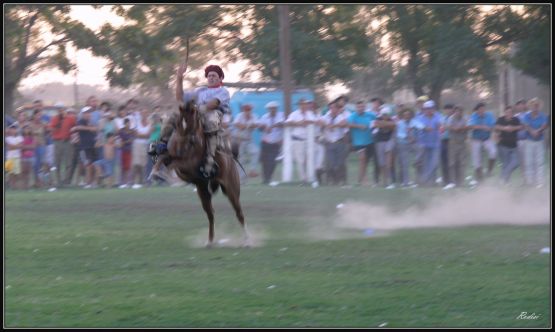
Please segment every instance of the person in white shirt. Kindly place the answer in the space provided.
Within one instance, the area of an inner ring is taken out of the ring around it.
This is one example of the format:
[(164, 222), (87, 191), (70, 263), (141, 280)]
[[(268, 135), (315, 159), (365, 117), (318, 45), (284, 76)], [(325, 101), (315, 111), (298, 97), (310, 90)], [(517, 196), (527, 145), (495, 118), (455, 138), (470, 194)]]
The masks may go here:
[(286, 126), (292, 127), (291, 134), (291, 146), (294, 162), (297, 166), (297, 170), (300, 181), (307, 183), (308, 179), (305, 169), (306, 169), (306, 163), (308, 155), (308, 143), (307, 145), (308, 133), (307, 126), (316, 123), (316, 119), (313, 112), (309, 111), (310, 103), (311, 102), (304, 99), (300, 99), (299, 104), (300, 108), (290, 114), (285, 122)]
[[(258, 147), (254, 144), (252, 136), (254, 130), (259, 127), (257, 118), (253, 113), (253, 105), (248, 103), (241, 106), (241, 111), (233, 122), (232, 137), (232, 141), (237, 147), (239, 162), (246, 167), (247, 176), (254, 177), (259, 175), (255, 172), (257, 165)], [(242, 178), (244, 178), (244, 174), (240, 172)]]
[(265, 108), (269, 111), (263, 115), (259, 121), (259, 127), (263, 134), (261, 140), (261, 147), (260, 160), (262, 167), (262, 184), (268, 184), (270, 182), (277, 163), (276, 158), (279, 155), (283, 140), (283, 129), (284, 117), (283, 112), (278, 112), (279, 103), (272, 101), (265, 105)]
[(324, 127), (323, 132), (325, 142), (326, 170), (327, 177), (330, 184), (337, 184), (341, 183), (345, 185), (346, 180), (342, 171), (342, 167), (344, 166), (345, 156), (348, 151), (345, 142), (346, 134), (349, 132), (348, 117), (336, 100), (329, 104), (330, 110), (328, 113), (323, 116)]
[(151, 124), (148, 118), (149, 114), (148, 110), (145, 109), (139, 112), (141, 119), (136, 125), (135, 132), (136, 130), (136, 135), (132, 145), (132, 164), (131, 162), (133, 173), (132, 177), (134, 184), (133, 189), (141, 188), (144, 180), (144, 172), (147, 162), (147, 153), (151, 128)]

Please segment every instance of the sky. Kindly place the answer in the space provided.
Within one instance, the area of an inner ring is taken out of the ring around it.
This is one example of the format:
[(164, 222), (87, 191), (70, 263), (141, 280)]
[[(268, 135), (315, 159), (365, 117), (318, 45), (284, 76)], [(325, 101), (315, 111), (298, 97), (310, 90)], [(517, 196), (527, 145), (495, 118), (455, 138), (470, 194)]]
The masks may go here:
[[(64, 75), (61, 71), (54, 69), (44, 70), (29, 76), (21, 81), (20, 88), (27, 89), (46, 83), (59, 82), (66, 84), (73, 84), (76, 78), (78, 84), (97, 85), (107, 89), (110, 86), (105, 78), (106, 68), (108, 61), (99, 57), (93, 56), (91, 52), (87, 50), (81, 50), (77, 51), (72, 47), (67, 47), (67, 54), (70, 61), (76, 62), (78, 67), (77, 78), (74, 71)], [(86, 26), (94, 31), (98, 30), (104, 23), (110, 23), (114, 26), (118, 26), (124, 24), (124, 20), (109, 9), (112, 6), (103, 6), (99, 9), (95, 9), (89, 5), (73, 5), (70, 14), (72, 18), (80, 21)], [(230, 82), (236, 82), (240, 81), (240, 72), (246, 68), (247, 61), (243, 60), (236, 63), (230, 64), (225, 70), (225, 81)], [(329, 88), (331, 99), (334, 95), (347, 92), (348, 90), (340, 84)]]

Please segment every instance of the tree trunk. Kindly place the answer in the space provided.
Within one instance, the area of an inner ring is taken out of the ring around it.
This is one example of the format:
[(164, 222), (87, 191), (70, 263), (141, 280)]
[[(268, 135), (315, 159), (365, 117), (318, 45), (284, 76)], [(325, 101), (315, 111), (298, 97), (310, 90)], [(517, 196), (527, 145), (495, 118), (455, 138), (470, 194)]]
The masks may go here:
[(16, 85), (14, 84), (6, 84), (4, 90), (4, 114), (7, 115), (14, 115), (14, 103), (15, 99)]
[(432, 89), (432, 90), (429, 97), (430, 97), (430, 99), (434, 101), (436, 104), (437, 109), (439, 109), (441, 104), (441, 96), (442, 88), (434, 88), (436, 89)]

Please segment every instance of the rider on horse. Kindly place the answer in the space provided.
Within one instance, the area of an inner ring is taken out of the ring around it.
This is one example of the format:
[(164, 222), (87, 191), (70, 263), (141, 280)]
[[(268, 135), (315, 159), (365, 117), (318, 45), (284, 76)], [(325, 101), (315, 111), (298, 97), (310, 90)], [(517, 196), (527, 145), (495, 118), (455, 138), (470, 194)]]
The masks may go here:
[[(229, 103), (230, 99), (230, 95), (227, 89), (221, 85), (224, 77), (223, 69), (216, 65), (210, 65), (205, 68), (205, 76), (207, 79), (208, 86), (199, 87), (193, 91), (183, 92), (182, 85), (183, 74), (186, 68), (181, 65), (178, 70), (177, 75), (176, 96), (179, 102), (184, 104), (192, 100), (196, 102), (199, 107), (203, 129), (206, 139), (206, 158), (205, 165), (201, 166), (200, 170), (204, 177), (210, 178), (215, 175), (214, 159), (218, 142), (218, 135), (221, 131), (221, 125), (223, 114), (230, 113)], [(173, 113), (162, 129), (160, 143), (156, 146), (150, 146), (149, 155), (158, 155), (159, 159), (153, 169), (151, 176), (160, 177), (159, 172), (162, 163), (168, 165), (171, 160), (167, 147), (171, 135), (176, 128), (176, 124), (179, 118), (177, 113)]]

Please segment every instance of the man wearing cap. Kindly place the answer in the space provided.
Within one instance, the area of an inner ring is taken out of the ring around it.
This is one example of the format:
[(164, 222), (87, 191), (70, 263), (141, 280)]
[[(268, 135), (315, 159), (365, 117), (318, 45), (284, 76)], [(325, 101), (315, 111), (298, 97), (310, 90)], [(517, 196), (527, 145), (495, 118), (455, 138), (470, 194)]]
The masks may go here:
[[(241, 105), (241, 111), (237, 116), (233, 122), (232, 133), (231, 133), (233, 145), (237, 146), (238, 156), (242, 165), (246, 166), (247, 175), (251, 177), (258, 176), (255, 172), (257, 165), (258, 148), (254, 143), (252, 139), (253, 131), (259, 126), (257, 117), (253, 113), (253, 105), (249, 103)], [(240, 172), (242, 178), (244, 178), (244, 174)]]
[[(207, 78), (207, 86), (203, 86), (191, 91), (183, 92), (183, 78), (186, 68), (185, 64), (181, 64), (177, 70), (176, 89), (176, 97), (179, 103), (183, 104), (193, 100), (199, 105), (199, 109), (206, 139), (207, 158), (205, 163), (200, 170), (204, 177), (209, 178), (215, 176), (214, 160), (219, 136), (221, 129), (221, 123), (223, 114), (230, 113), (229, 103), (230, 97), (228, 90), (223, 85), (224, 73), (220, 66), (214, 65), (210, 65), (205, 68), (205, 78)], [(163, 126), (160, 143), (155, 150), (152, 146), (148, 153), (152, 155), (158, 154), (160, 157), (153, 169), (151, 176), (159, 176), (159, 170), (162, 163), (169, 164), (170, 159), (167, 148), (167, 145), (174, 130), (179, 117), (177, 113), (174, 113)]]
[(296, 163), (298, 175), (301, 181), (306, 183), (308, 180), (305, 168), (305, 164), (308, 157), (307, 143), (308, 133), (307, 126), (316, 122), (316, 119), (313, 112), (309, 111), (310, 101), (301, 98), (299, 101), (300, 108), (291, 113), (285, 121), (285, 125), (292, 127), (291, 134), (291, 146), (294, 162)]
[(473, 165), (475, 172), (475, 181), (481, 181), (483, 178), (483, 174), (481, 162), (482, 148), (487, 151), (489, 160), (488, 167), (488, 177), (492, 173), (495, 163), (497, 152), (496, 146), (491, 135), (495, 125), (495, 119), (493, 113), (485, 111), (485, 103), (478, 103), (475, 107), (473, 112), (469, 120), (468, 125), (471, 130), (471, 154)]
[(278, 112), (279, 104), (275, 101), (270, 101), (265, 106), (267, 112), (259, 119), (259, 127), (262, 131), (260, 160), (262, 167), (262, 184), (268, 184), (270, 182), (277, 163), (276, 158), (279, 154), (283, 139), (283, 130), (284, 116), (282, 112)]
[(420, 136), (420, 144), (423, 149), (422, 162), (422, 172), (420, 175), (420, 184), (427, 185), (433, 186), (435, 184), (436, 172), (439, 164), (440, 150), (440, 128), (442, 124), (442, 120), (440, 116), (436, 111), (436, 106), (434, 100), (429, 100), (423, 103), (423, 114), (419, 119), (423, 127)]
[(425, 95), (422, 95), (416, 99), (415, 107), (416, 111), (416, 116), (420, 116), (423, 115), (423, 104), (430, 99), (429, 98), (429, 97)]

